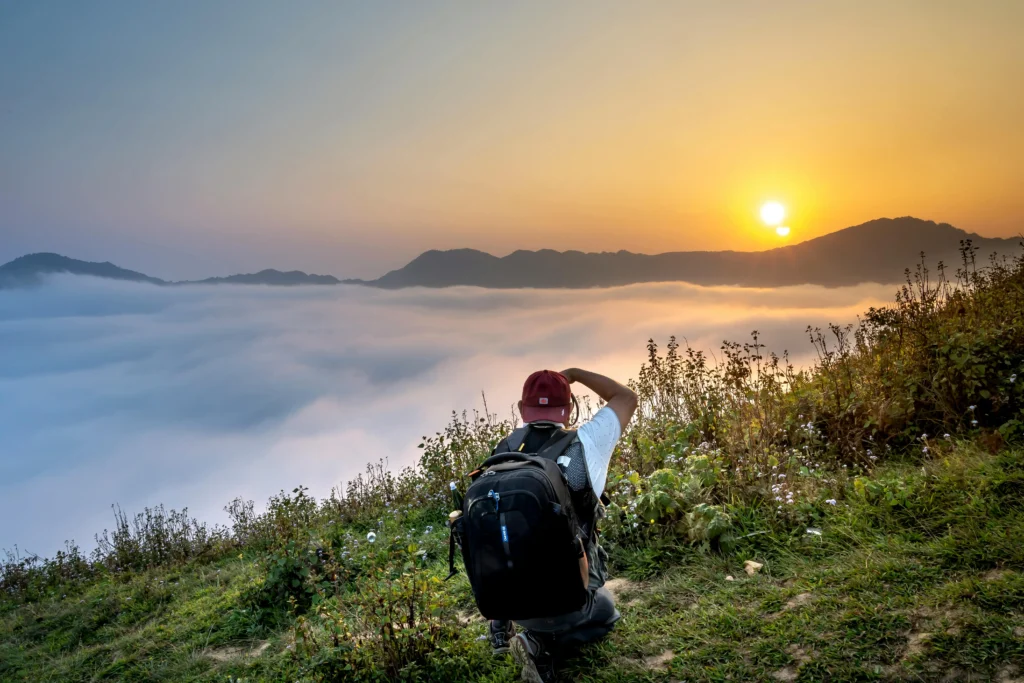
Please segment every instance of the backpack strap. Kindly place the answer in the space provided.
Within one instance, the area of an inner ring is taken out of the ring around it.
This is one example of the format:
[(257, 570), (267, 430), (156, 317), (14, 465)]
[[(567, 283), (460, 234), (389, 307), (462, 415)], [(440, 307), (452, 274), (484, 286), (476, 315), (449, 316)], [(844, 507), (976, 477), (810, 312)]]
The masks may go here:
[(527, 436), (529, 436), (531, 428), (530, 425), (525, 425), (514, 430), (503, 442), (505, 446), (504, 450), (500, 450), (501, 444), (494, 450), (497, 452), (518, 452), (524, 447)]
[(576, 437), (576, 431), (572, 430), (556, 429), (550, 438), (537, 450), (536, 455), (547, 460), (556, 461), (568, 448), (572, 444)]

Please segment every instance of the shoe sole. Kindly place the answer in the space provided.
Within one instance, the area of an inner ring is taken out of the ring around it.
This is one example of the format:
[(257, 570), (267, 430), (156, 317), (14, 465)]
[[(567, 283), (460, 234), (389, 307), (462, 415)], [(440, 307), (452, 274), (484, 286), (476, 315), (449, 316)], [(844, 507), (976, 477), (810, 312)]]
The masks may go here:
[(492, 647), (492, 654), (495, 656), (499, 656), (507, 654), (510, 652), (511, 648), (510, 646), (506, 646), (502, 647)]
[(544, 683), (535, 663), (520, 638), (515, 638), (510, 645), (510, 650), (516, 662), (522, 667), (522, 671), (520, 679), (523, 683)]

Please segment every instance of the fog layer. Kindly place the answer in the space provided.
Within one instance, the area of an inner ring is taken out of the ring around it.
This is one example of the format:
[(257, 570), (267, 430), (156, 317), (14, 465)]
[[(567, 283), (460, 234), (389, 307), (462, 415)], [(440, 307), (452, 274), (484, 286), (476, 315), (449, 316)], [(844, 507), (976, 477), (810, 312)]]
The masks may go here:
[(0, 291), (0, 545), (51, 555), (67, 538), (91, 548), (94, 533), (110, 526), (112, 502), (132, 512), (161, 502), (210, 521), (224, 521), (223, 506), (236, 495), (264, 501), (270, 494), (302, 484), (318, 497), (381, 457), (397, 468), (414, 462), (421, 435), (440, 430), (453, 409), (478, 408), (485, 391), (491, 410), (508, 416), (526, 375), (534, 369), (584, 366), (624, 380), (634, 376), (644, 359), (647, 338), (662, 342), (674, 334), (707, 351), (717, 351), (722, 339), (744, 340), (756, 328), (769, 348), (809, 359), (805, 326), (854, 321), (858, 313), (889, 300), (891, 287), (749, 289), (700, 287), (673, 283), (584, 291), (451, 289), (383, 291), (352, 286), (283, 288), (216, 286), (168, 288), (61, 275), (36, 289)]

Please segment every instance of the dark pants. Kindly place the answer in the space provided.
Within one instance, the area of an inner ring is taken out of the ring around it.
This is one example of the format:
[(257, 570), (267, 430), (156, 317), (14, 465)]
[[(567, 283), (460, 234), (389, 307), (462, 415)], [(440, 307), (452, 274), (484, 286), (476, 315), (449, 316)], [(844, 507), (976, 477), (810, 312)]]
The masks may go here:
[[(615, 606), (613, 596), (603, 586), (589, 591), (586, 604), (578, 611), (550, 618), (522, 620), (515, 622), (523, 629), (543, 639), (559, 650), (572, 648), (599, 640), (609, 633), (621, 616)], [(493, 633), (508, 629), (508, 622), (492, 621), (490, 626)]]

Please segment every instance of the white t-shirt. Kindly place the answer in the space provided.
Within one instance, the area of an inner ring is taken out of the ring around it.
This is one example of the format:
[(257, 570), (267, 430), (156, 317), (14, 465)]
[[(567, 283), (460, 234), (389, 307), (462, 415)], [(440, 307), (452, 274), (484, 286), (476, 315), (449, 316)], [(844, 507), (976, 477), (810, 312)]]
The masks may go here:
[(584, 450), (584, 456), (592, 488), (598, 497), (602, 494), (606, 482), (610, 460), (616, 445), (621, 435), (621, 425), (618, 417), (612, 408), (608, 406), (604, 406), (596, 413), (592, 419), (581, 426), (577, 431), (577, 437)]

